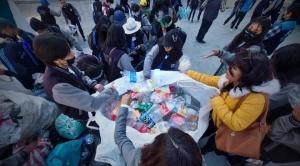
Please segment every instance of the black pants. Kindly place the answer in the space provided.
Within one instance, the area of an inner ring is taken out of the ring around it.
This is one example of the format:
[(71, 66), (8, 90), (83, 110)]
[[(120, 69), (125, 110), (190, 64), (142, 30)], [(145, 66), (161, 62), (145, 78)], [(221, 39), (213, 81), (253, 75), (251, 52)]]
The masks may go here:
[(76, 25), (75, 26), (77, 25), (80, 33), (83, 38), (85, 38), (84, 32), (83, 31), (79, 20), (77, 19), (75, 20), (70, 20), (72, 25)]
[(202, 23), (196, 38), (197, 38), (198, 42), (199, 41), (203, 40), (204, 37), (206, 33), (207, 33), (213, 22), (214, 21), (210, 21), (204, 18), (202, 19)]
[(198, 15), (197, 20), (200, 20), (200, 17), (203, 10), (203, 8), (199, 7), (199, 11)]
[(234, 16), (236, 12), (235, 13), (235, 9), (233, 9), (229, 17), (227, 18), (223, 24), (224, 26), (227, 22), (228, 23), (229, 20), (230, 22), (230, 19)]
[(271, 17), (271, 21), (273, 25), (277, 20), (279, 15), (280, 15), (280, 11), (272, 11), (268, 13), (263, 16), (270, 17)]
[(237, 29), (239, 25), (244, 18), (246, 14), (246, 12), (240, 12), (242, 11), (238, 12), (235, 16), (235, 19), (232, 21), (230, 29), (231, 27), (232, 29), (235, 25), (236, 30)]
[(189, 21), (192, 14), (192, 19), (190, 20), (193, 20), (195, 13), (197, 8), (192, 8), (189, 16)]
[(253, 13), (251, 17), (251, 21), (256, 18), (262, 15), (262, 12), (253, 12)]

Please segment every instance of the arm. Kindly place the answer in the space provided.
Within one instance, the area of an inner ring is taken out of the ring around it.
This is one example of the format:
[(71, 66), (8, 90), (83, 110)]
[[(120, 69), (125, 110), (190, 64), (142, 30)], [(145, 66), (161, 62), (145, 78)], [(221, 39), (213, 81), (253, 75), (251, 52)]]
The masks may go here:
[(213, 76), (200, 73), (192, 70), (188, 70), (186, 74), (195, 80), (203, 83), (207, 85), (212, 86), (218, 88), (219, 88), (218, 83), (221, 77), (219, 76)]
[(82, 110), (89, 112), (92, 112), (98, 110), (102, 104), (113, 96), (113, 92), (112, 89), (106, 89), (100, 93), (99, 94), (99, 95), (95, 97), (90, 95), (87, 91), (82, 90), (67, 83), (60, 83), (55, 85), (52, 89), (53, 97), (56, 102), (60, 104), (68, 106)]
[(201, 7), (204, 8), (205, 8), (209, 1), (210, 0), (206, 0), (202, 3)]
[(123, 55), (122, 55), (119, 61), (117, 66), (121, 69), (123, 70), (134, 71), (135, 71), (135, 70), (131, 63), (131, 58), (127, 55), (129, 54), (125, 54)]
[(140, 45), (141, 48), (139, 48), (143, 51), (147, 51), (149, 47), (149, 42), (146, 35), (144, 33), (143, 38), (143, 44)]
[(94, 89), (94, 87), (97, 83), (97, 82), (96, 80), (92, 80), (81, 71), (77, 68), (78, 67), (72, 66), (76, 69), (74, 70), (77, 70), (76, 74), (78, 74), (78, 78), (83, 81), (84, 85), (90, 87), (92, 89)]
[(123, 157), (128, 165), (138, 165), (141, 154), (140, 149), (135, 148), (133, 144), (130, 139), (126, 136), (126, 121), (128, 114), (128, 108), (124, 107), (120, 106), (122, 107), (119, 107), (119, 114), (116, 120), (115, 127), (114, 139), (116, 144), (121, 152)]
[(280, 32), (282, 28), (282, 26), (283, 25), (279, 24), (275, 26), (274, 26), (268, 31), (263, 40), (266, 40), (274, 36)]
[(269, 4), (268, 8), (265, 9), (262, 13), (263, 15), (270, 11), (271, 10), (272, 10), (275, 5), (277, 1), (278, 0), (273, 0), (271, 4)]
[(232, 53), (224, 49), (223, 50), (219, 50), (219, 54), (215, 55), (217, 56), (221, 59), (222, 59), (227, 63), (232, 61), (235, 55), (235, 53)]
[(60, 12), (56, 12), (56, 11), (50, 9), (50, 14), (54, 16), (60, 17), (61, 15), (61, 13)]
[(143, 27), (142, 25), (142, 30), (147, 31), (151, 31), (152, 27), (149, 21), (146, 16), (143, 16), (142, 19), (142, 23)]
[[(253, 93), (248, 96), (242, 103), (240, 107), (233, 113), (228, 106), (223, 98), (220, 96), (215, 97), (211, 99), (211, 103), (213, 110), (213, 116), (214, 114), (218, 117), (216, 118), (219, 119), (228, 127), (232, 130), (235, 131), (241, 131), (245, 129), (256, 120), (261, 114), (264, 108), (265, 102), (265, 97), (261, 94), (255, 94)], [(235, 99), (238, 100), (240, 99)]]
[(144, 66), (143, 73), (145, 78), (150, 78), (151, 74), (151, 69), (153, 61), (156, 57), (158, 55), (159, 49), (159, 47), (156, 43), (156, 45), (152, 47), (152, 48), (146, 56), (144, 62)]
[(75, 38), (65, 31), (61, 29), (60, 30), (63, 35), (71, 44), (73, 46), (79, 51), (82, 51), (83, 50), (79, 44), (76, 40)]
[(64, 19), (65, 17), (66, 24), (68, 24), (68, 17), (64, 11), (62, 10), (60, 11), (62, 12)]
[(221, 2), (220, 11), (223, 12), (225, 11), (226, 7), (226, 0), (222, 0)]

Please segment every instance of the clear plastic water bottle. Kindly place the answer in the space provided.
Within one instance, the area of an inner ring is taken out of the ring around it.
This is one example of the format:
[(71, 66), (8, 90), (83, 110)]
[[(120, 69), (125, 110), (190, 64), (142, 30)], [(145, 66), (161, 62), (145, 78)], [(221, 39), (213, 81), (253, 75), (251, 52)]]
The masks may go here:
[(191, 121), (187, 121), (181, 126), (179, 127), (184, 131), (193, 131), (197, 130), (197, 126), (198, 126), (197, 122)]
[(163, 114), (160, 107), (161, 107), (160, 105), (156, 104), (152, 106), (147, 112), (147, 113), (152, 120), (156, 123), (160, 121), (164, 115)]

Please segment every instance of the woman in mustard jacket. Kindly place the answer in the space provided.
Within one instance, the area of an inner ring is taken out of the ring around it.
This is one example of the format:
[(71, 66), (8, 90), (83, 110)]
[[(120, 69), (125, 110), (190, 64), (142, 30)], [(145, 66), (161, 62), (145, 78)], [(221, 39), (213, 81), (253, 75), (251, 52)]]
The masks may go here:
[[(279, 91), (280, 87), (279, 81), (273, 78), (272, 70), (267, 57), (260, 54), (250, 52), (245, 49), (241, 49), (241, 51), (237, 53), (227, 70), (226, 73), (221, 76), (212, 76), (200, 73), (190, 70), (186, 71), (186, 74), (195, 80), (220, 89), (221, 93), (211, 97), (212, 115), (213, 120), (209, 125), (207, 130), (202, 137), (206, 137), (216, 132), (221, 121), (233, 131), (241, 131), (245, 129), (256, 120), (258, 119), (262, 112), (265, 104), (265, 97), (260, 93), (265, 93), (270, 95)], [(216, 149), (215, 148), (214, 135), (202, 149), (202, 155)], [(233, 113), (235, 106), (241, 97), (250, 93), (250, 95), (244, 100), (239, 108)], [(230, 164), (234, 163), (229, 160)], [(245, 158), (243, 158), (244, 162)]]

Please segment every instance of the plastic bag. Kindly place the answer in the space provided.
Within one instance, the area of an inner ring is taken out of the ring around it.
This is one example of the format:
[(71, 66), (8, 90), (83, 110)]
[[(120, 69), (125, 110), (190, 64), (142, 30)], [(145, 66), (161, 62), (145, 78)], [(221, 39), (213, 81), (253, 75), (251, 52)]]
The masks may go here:
[(179, 9), (177, 13), (178, 18), (179, 20), (186, 19), (188, 18), (186, 9), (183, 7), (179, 7)]
[(74, 140), (63, 143), (60, 144), (55, 147), (53, 151), (51, 151), (46, 160), (47, 165), (50, 166), (75, 166), (79, 165), (79, 163), (81, 155), (81, 149), (83, 141), (83, 139), (77, 139), (79, 140)]
[(55, 123), (55, 127), (59, 134), (63, 137), (69, 139), (73, 139), (77, 138), (80, 134), (82, 134), (85, 129), (85, 126), (84, 126), (79, 122), (63, 114), (62, 114), (56, 119)]
[(81, 154), (79, 166), (88, 166), (90, 161), (91, 155), (93, 149), (94, 137), (92, 134), (87, 134), (82, 137), (83, 141), (81, 152)]
[(74, 35), (77, 31), (76, 25), (69, 24), (65, 26), (65, 31), (71, 35)]
[(185, 71), (189, 69), (190, 69), (191, 65), (189, 57), (185, 55), (183, 55), (179, 60), (179, 68), (178, 66), (179, 71)]

